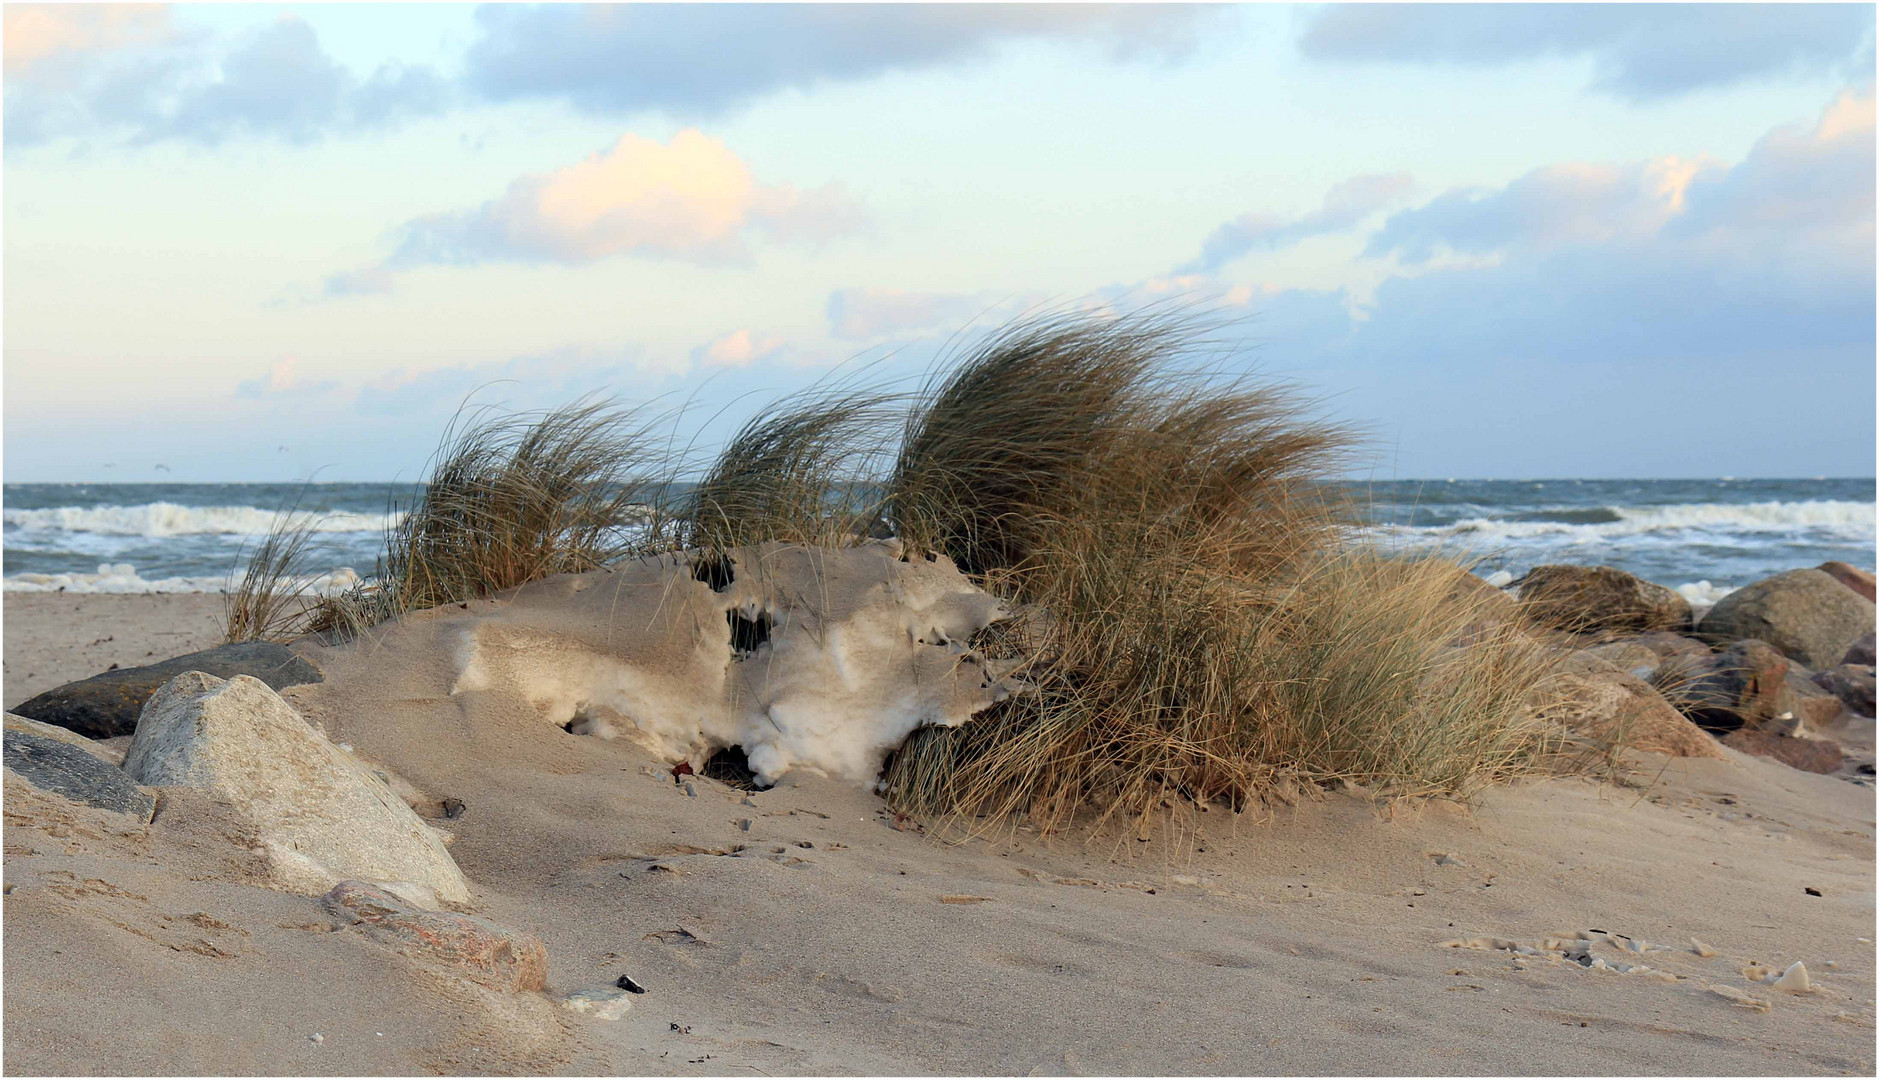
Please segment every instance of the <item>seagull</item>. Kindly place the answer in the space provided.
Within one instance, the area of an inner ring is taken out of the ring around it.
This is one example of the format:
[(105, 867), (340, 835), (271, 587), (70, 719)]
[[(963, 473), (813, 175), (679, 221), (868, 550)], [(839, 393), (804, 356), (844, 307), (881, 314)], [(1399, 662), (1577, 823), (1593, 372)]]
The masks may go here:
[(158, 463), (154, 467), (154, 469), (166, 472), (170, 472), (172, 471), (168, 465)]

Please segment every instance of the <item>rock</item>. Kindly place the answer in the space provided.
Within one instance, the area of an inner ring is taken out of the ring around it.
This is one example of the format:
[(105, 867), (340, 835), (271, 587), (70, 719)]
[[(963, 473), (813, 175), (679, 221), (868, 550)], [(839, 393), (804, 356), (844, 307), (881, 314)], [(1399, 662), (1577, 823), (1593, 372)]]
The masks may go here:
[(292, 685), (323, 681), (317, 667), (283, 646), (268, 641), (226, 645), (142, 667), (111, 671), (45, 692), (15, 707), (12, 712), (97, 739), (133, 734), (143, 705), (157, 689), (185, 671), (199, 671), (225, 679), (241, 674), (257, 678), (276, 691)]
[(564, 1009), (604, 1021), (612, 1021), (622, 1018), (632, 1007), (631, 992), (615, 989), (595, 989), (576, 992), (563, 999), (561, 1005)]
[(1664, 659), (1685, 655), (1706, 656), (1712, 651), (1708, 644), (1691, 637), (1666, 631), (1653, 631), (1626, 639), (1626, 643), (1644, 646), (1651, 649)]
[(1817, 568), (1860, 595), (1870, 603), (1875, 601), (1875, 577), (1872, 572), (1858, 568), (1841, 561), (1828, 561)]
[(1865, 635), (1855, 641), (1841, 658), (1840, 664), (1853, 664), (1871, 666), (1875, 665), (1875, 633), (1869, 630)]
[(139, 788), (122, 770), (82, 747), (69, 742), (19, 730), (9, 725), (4, 732), (4, 761), (8, 782), (22, 782), (47, 793), (57, 794), (73, 802), (127, 815), (145, 824), (152, 819), (157, 801)]
[(1657, 651), (1645, 645), (1629, 640), (1595, 646), (1581, 651), (1605, 661), (1641, 679), (1648, 679), (1662, 663), (1663, 658)]
[[(1793, 734), (1820, 729), (1836, 722), (1846, 710), (1846, 706), (1834, 692), (1823, 688), (1816, 680), (1820, 677), (1797, 666), (1789, 671), (1777, 695), (1773, 720), (1764, 722), (1772, 727)], [(1781, 721), (1784, 716), (1791, 717), (1791, 722)]]
[(1549, 565), (1536, 567), (1517, 583), (1522, 611), (1537, 623), (1567, 632), (1607, 635), (1654, 631), (1685, 631), (1692, 623), (1690, 602), (1671, 589), (1645, 581), (1616, 568)]
[(1833, 695), (1849, 710), (1861, 716), (1871, 717), (1875, 716), (1875, 668), (1870, 665), (1845, 664), (1814, 674), (1813, 682), (1825, 692)]
[(1791, 662), (1767, 643), (1755, 639), (1736, 642), (1717, 654), (1684, 654), (1665, 660), (1653, 677), (1652, 684), (1682, 712), (1707, 730), (1724, 731), (1768, 720), (1789, 708), (1792, 702), (1783, 698)]
[(1770, 758), (1799, 770), (1828, 775), (1839, 770), (1843, 762), (1843, 756), (1837, 744), (1829, 740), (1802, 738), (1745, 728), (1728, 734), (1722, 741), (1724, 745), (1748, 754)]
[(1454, 646), (1464, 646), (1481, 642), (1502, 628), (1517, 624), (1520, 618), (1519, 604), (1504, 591), (1490, 584), (1475, 574), (1457, 566), (1455, 577), (1446, 594), (1445, 601), (1468, 619), (1447, 644)]
[(147, 703), (123, 765), (127, 774), (144, 785), (201, 788), (233, 806), (254, 827), (268, 857), (272, 878), (284, 889), (318, 896), (346, 878), (415, 883), (448, 902), (468, 902), (468, 884), (438, 837), (388, 786), (319, 734), (267, 685), (246, 675), (225, 680), (191, 671), (165, 684)]
[(341, 924), (358, 928), (372, 938), (395, 946), (422, 964), (491, 989), (509, 992), (539, 991), (545, 988), (547, 967), (544, 947), (538, 938), (508, 930), (480, 917), (420, 908), (367, 882), (346, 879), (324, 896), (323, 905)]
[(1819, 569), (1792, 570), (1754, 583), (1725, 596), (1704, 618), (1699, 628), (1701, 637), (1721, 643), (1751, 638), (1767, 642), (1784, 655), (1816, 669), (1835, 666), (1858, 639), (1874, 630), (1875, 605)]
[(1628, 746), (1683, 757), (1723, 757), (1716, 741), (1677, 710), (1649, 684), (1604, 661), (1581, 654), (1569, 657), (1556, 677), (1558, 701), (1547, 713), (1571, 730), (1605, 743)]
[(123, 748), (87, 738), (68, 729), (6, 712), (4, 722), (5, 730), (22, 732), (65, 743), (82, 749), (115, 767), (122, 764)]

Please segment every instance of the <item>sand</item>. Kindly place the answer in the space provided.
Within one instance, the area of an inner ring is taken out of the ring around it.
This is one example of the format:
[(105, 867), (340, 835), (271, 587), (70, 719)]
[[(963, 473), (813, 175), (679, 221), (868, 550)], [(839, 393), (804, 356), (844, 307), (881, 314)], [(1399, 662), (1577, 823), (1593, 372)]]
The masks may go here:
[[(1190, 813), (1149, 840), (1010, 832), (949, 845), (896, 818), (860, 785), (794, 773), (753, 795), (695, 776), (689, 792), (636, 744), (562, 733), (524, 708), (488, 703), (471, 716), (448, 696), (453, 672), (436, 647), (471, 610), (433, 615), (357, 650), (325, 654), (330, 681), (283, 695), (331, 737), (395, 771), (428, 798), (464, 801), (452, 852), (472, 882), (476, 914), (543, 939), (549, 956), (549, 996), (474, 994), (331, 922), (316, 899), (265, 890), (217, 808), (172, 794), (152, 826), (130, 829), (11, 785), (6, 793), (5, 1044), (11, 1073), (332, 1073), (517, 1072), (744, 1075), (796, 1073), (1871, 1074), (1874, 1067), (1874, 804), (1872, 790), (1726, 750), (1723, 760), (1632, 757), (1621, 781), (1563, 778), (1494, 789), (1478, 804), (1381, 804), (1355, 790), (1242, 813)], [(133, 644), (200, 621), (203, 597), (7, 598), (8, 702), (75, 674), (58, 653), (95, 636)], [(1525, 943), (1584, 933), (1605, 962), (1648, 964), (1656, 976), (1443, 943), (1479, 937)], [(608, 985), (625, 973), (648, 989), (622, 1021), (593, 1021), (553, 1007), (557, 996)], [(1817, 990), (1800, 996), (1743, 978), (1750, 964), (1782, 971), (1801, 960)], [(15, 686), (22, 655), (59, 676)], [(1712, 986), (1769, 1004), (1750, 1009)]]
[(12, 592), (4, 594), (4, 685), (0, 697), (10, 707), (57, 686), (103, 672), (113, 666), (134, 667), (222, 644), (223, 597), (218, 594), (57, 594)]

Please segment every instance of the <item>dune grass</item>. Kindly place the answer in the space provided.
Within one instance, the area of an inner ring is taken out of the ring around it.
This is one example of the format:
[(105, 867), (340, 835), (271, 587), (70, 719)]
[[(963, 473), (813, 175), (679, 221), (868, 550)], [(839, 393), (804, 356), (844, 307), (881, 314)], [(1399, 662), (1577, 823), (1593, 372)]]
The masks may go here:
[(280, 639), (293, 636), (307, 622), (318, 601), (306, 593), (303, 583), (312, 573), (306, 550), (319, 525), (318, 516), (298, 513), (297, 502), (277, 512), (269, 531), (249, 558), (241, 579), (225, 591), (223, 618), (225, 643)]
[(839, 547), (864, 534), (877, 515), (878, 462), (886, 451), (884, 435), (896, 414), (894, 396), (885, 392), (837, 388), (810, 391), (764, 408), (731, 438), (689, 497), (681, 534), (683, 547), (710, 552), (768, 541)]
[(501, 593), (555, 574), (594, 570), (659, 544), (673, 530), (662, 509), (667, 504), (663, 474), (669, 445), (657, 435), (664, 420), (589, 397), (547, 412), (509, 414), (483, 408), (461, 410), (446, 430), (420, 493), (406, 505), (398, 505), (375, 580), (318, 606), (303, 629), (346, 637), (402, 613)]
[(1127, 821), (1142, 830), (1157, 809), (1180, 803), (1243, 806), (1294, 783), (1348, 780), (1405, 795), (1456, 794), (1540, 765), (1552, 747), (1542, 715), (1552, 664), (1530, 636), (1497, 621), (1480, 592), (1457, 588), (1458, 566), (1435, 555), (1386, 554), (1360, 541), (1335, 484), (1354, 434), (1313, 418), (1312, 406), (1285, 386), (1226, 376), (1209, 358), (1208, 327), (1178, 316), (1047, 316), (1007, 327), (907, 396), (849, 384), (822, 387), (763, 409), (729, 441), (684, 501), (669, 498), (678, 458), (640, 414), (588, 400), (538, 416), (461, 413), (444, 438), (423, 492), (390, 533), (377, 580), (315, 610), (311, 628), (352, 632), (403, 612), (499, 593), (552, 574), (597, 569), (630, 555), (679, 550), (706, 554), (771, 540), (836, 547), (866, 536), (897, 536), (913, 551), (944, 555), (1017, 612), (973, 642), (983, 655), (1014, 666), (1029, 688), (958, 728), (921, 728), (891, 758), (883, 790), (897, 810), (967, 822), (1026, 818), (1042, 828)]
[(1311, 421), (1306, 406), (1282, 387), (1219, 379), (1181, 363), (1195, 346), (1180, 323), (1151, 319), (1024, 326), (995, 341), (929, 392), (913, 420), (888, 503), (896, 525), (983, 576), (986, 586), (1035, 611), (1031, 640), (1004, 643), (1035, 689), (958, 729), (921, 731), (893, 758), (887, 797), (910, 812), (998, 818), (1021, 812), (1048, 829), (1087, 809), (1099, 819), (1141, 818), (1171, 798), (1244, 804), (1283, 774), (1377, 784), (1407, 794), (1462, 792), (1533, 758), (1540, 728), (1525, 721), (1548, 664), (1509, 635), (1458, 651), (1447, 644), (1481, 613), (1452, 593), (1453, 563), (1379, 556), (1350, 540), (1347, 509), (1326, 484), (1350, 444), (1349, 432)]

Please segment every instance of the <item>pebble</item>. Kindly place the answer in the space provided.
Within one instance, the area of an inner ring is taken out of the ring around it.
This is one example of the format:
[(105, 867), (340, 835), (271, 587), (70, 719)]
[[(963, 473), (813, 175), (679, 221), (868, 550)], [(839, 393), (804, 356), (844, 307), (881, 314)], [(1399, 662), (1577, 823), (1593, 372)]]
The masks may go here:
[(755, 808), (757, 805), (750, 797), (744, 797), (741, 801), (742, 805)]
[(324, 1043), (324, 1037), (322, 1033), (317, 1033), (317, 1032), (309, 1036), (309, 1040), (316, 1044)]
[(684, 787), (686, 792), (689, 797), (696, 797), (696, 790), (694, 786), (691, 782), (685, 782)]
[(752, 823), (750, 819), (739, 819), (738, 824), (739, 829), (746, 832), (750, 831)]

